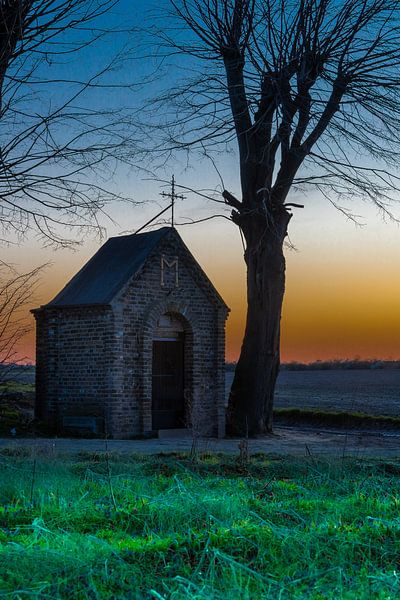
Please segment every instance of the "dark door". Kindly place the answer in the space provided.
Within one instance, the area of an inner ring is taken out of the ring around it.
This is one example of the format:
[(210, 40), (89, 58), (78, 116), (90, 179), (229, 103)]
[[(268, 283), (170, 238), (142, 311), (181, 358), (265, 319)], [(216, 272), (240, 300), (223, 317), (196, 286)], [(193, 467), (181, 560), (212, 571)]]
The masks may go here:
[(184, 386), (183, 375), (184, 371), (183, 366), (183, 340), (173, 340), (169, 341), (153, 341), (153, 348), (152, 398), (152, 430), (184, 427)]

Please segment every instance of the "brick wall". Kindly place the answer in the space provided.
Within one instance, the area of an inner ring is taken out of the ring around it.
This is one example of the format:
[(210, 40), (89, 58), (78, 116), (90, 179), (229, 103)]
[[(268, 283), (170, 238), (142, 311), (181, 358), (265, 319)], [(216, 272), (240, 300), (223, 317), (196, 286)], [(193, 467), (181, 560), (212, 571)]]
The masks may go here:
[(106, 401), (110, 395), (109, 368), (109, 358), (112, 354), (113, 328), (113, 315), (110, 308), (79, 307), (75, 308), (51, 308), (35, 311), (37, 332), (36, 367), (36, 415), (54, 429), (60, 430), (64, 416), (106, 416)]
[(182, 323), (184, 335), (184, 348), (186, 413), (191, 413), (203, 434), (224, 436), (225, 432), (224, 381), (225, 324), (227, 310), (198, 266), (175, 235), (172, 233), (161, 240), (146, 261), (140, 273), (125, 285), (107, 307), (45, 308), (36, 312), (37, 328), (37, 413), (39, 417), (59, 427), (64, 415), (106, 416), (108, 432), (114, 437), (125, 438), (150, 433), (152, 429), (151, 397), (152, 389), (152, 353), (153, 339), (160, 316), (166, 313), (173, 315)]

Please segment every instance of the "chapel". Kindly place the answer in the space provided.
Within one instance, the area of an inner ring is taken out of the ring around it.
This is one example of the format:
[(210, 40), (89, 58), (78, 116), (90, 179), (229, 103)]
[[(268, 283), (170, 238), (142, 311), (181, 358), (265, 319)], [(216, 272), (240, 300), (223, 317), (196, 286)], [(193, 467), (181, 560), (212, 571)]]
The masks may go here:
[(36, 320), (37, 335), (36, 356), (36, 399), (35, 416), (56, 433), (73, 435), (90, 434), (122, 438), (156, 435), (164, 431), (195, 428), (201, 435), (223, 437), (225, 433), (225, 323), (230, 310), (184, 243), (174, 227), (163, 227), (153, 231), (110, 238), (69, 282), (51, 302), (32, 311)]

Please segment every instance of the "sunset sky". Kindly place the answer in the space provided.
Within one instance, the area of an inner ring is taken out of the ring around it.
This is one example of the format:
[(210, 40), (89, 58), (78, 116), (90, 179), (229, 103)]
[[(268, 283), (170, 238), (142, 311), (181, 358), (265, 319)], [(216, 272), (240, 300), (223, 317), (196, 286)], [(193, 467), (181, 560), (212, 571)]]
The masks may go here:
[[(306, 208), (296, 211), (290, 226), (290, 240), (296, 249), (287, 249), (287, 288), (282, 321), (282, 361), (311, 361), (319, 359), (360, 357), (367, 358), (400, 359), (400, 234), (398, 225), (392, 222), (384, 222), (375, 209), (367, 204), (352, 207), (364, 225), (358, 228), (334, 208), (311, 196), (302, 198)], [(205, 223), (178, 227), (179, 233), (232, 310), (227, 325), (227, 360), (235, 360), (239, 354), (245, 319), (245, 272), (241, 242), (237, 228), (224, 219), (216, 219)], [(49, 301), (91, 256), (99, 246), (99, 241), (89, 239), (75, 251), (42, 249), (37, 241), (32, 240), (22, 246), (6, 250), (7, 257), (25, 270), (47, 261), (53, 262), (45, 271), (33, 305), (37, 306)], [(109, 234), (114, 235), (129, 230), (133, 231), (159, 210), (158, 204), (140, 207), (113, 206), (111, 211), (121, 224), (109, 227)], [(195, 214), (196, 202), (189, 199), (177, 205), (177, 219)], [(26, 339), (20, 352), (34, 361), (34, 334)], [(143, 194), (144, 187), (149, 187), (149, 194), (158, 200), (159, 186), (153, 183), (147, 184), (139, 181), (138, 186)], [(212, 212), (212, 207), (199, 201), (197, 212), (201, 215)], [(194, 178), (186, 173), (175, 175), (186, 186)], [(135, 198), (135, 181), (133, 177), (131, 192)]]
[[(353, 204), (343, 201), (358, 218), (358, 227), (314, 191), (291, 194), (290, 201), (305, 204), (305, 209), (296, 209), (289, 227), (291, 248), (286, 250), (287, 264), (287, 285), (282, 324), (282, 361), (310, 361), (335, 358), (365, 358), (400, 359), (400, 226), (391, 220), (384, 221), (375, 207), (361, 201)], [(236, 360), (240, 349), (245, 317), (245, 272), (242, 247), (238, 229), (224, 218), (193, 225), (177, 226), (178, 231), (231, 309), (227, 327), (227, 360)], [(38, 240), (32, 237), (19, 244), (3, 248), (2, 258), (24, 271), (50, 261), (31, 307), (48, 302), (98, 249), (100, 242), (88, 237), (76, 251), (44, 249)], [(109, 189), (125, 194), (141, 204), (134, 206), (112, 203), (107, 210), (116, 223), (106, 222), (108, 237), (134, 231), (166, 205), (160, 197), (161, 183), (149, 179), (138, 170), (116, 172), (112, 180), (107, 182)], [(219, 177), (210, 162), (198, 161), (195, 156), (187, 166), (186, 158), (173, 160), (155, 175), (160, 179), (167, 179), (174, 171), (178, 184), (199, 190), (212, 189), (219, 185)], [(204, 218), (216, 213), (215, 205), (184, 191), (187, 199), (177, 205), (177, 224), (188, 218)], [(237, 158), (232, 152), (218, 156), (218, 165), (226, 188), (239, 197)], [(125, 2), (125, 7), (135, 22), (142, 22), (142, 11), (140, 2)], [(20, 354), (34, 361), (34, 336), (33, 332), (20, 348)], [(84, 75), (88, 64), (70, 62), (63, 70)], [(143, 69), (142, 63), (136, 63), (134, 75), (140, 78)], [(400, 200), (393, 213), (400, 219)], [(121, 17), (121, 13), (113, 16), (115, 24)], [(93, 51), (88, 53), (89, 62), (94, 60)], [(101, 62), (101, 54), (94, 57)]]

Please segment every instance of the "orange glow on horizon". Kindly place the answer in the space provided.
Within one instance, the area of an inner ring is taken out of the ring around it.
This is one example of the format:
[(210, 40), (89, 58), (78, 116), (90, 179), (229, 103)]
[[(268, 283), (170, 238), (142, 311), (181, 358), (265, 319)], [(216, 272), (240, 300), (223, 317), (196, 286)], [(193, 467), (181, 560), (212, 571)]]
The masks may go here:
[[(282, 337), (281, 352), (282, 362), (308, 362), (333, 359), (400, 359), (400, 258), (399, 231), (384, 224), (381, 230), (364, 233), (347, 225), (340, 237), (330, 221), (318, 240), (311, 240), (302, 234), (295, 240), (300, 248), (298, 252), (287, 252), (287, 282), (282, 321)], [(232, 311), (227, 321), (226, 358), (230, 361), (238, 360), (245, 322), (245, 267), (243, 259), (243, 250), (237, 230), (231, 225), (221, 226), (210, 223), (206, 239), (203, 228), (193, 226), (189, 233), (185, 227), (180, 232), (185, 242)], [(33, 307), (48, 302), (95, 252), (99, 245), (91, 244), (74, 254), (61, 251), (53, 256), (53, 264), (44, 275), (42, 286), (33, 303)], [(24, 341), (19, 350), (20, 355), (34, 361), (34, 331)], [(33, 256), (36, 265), (44, 261)]]

